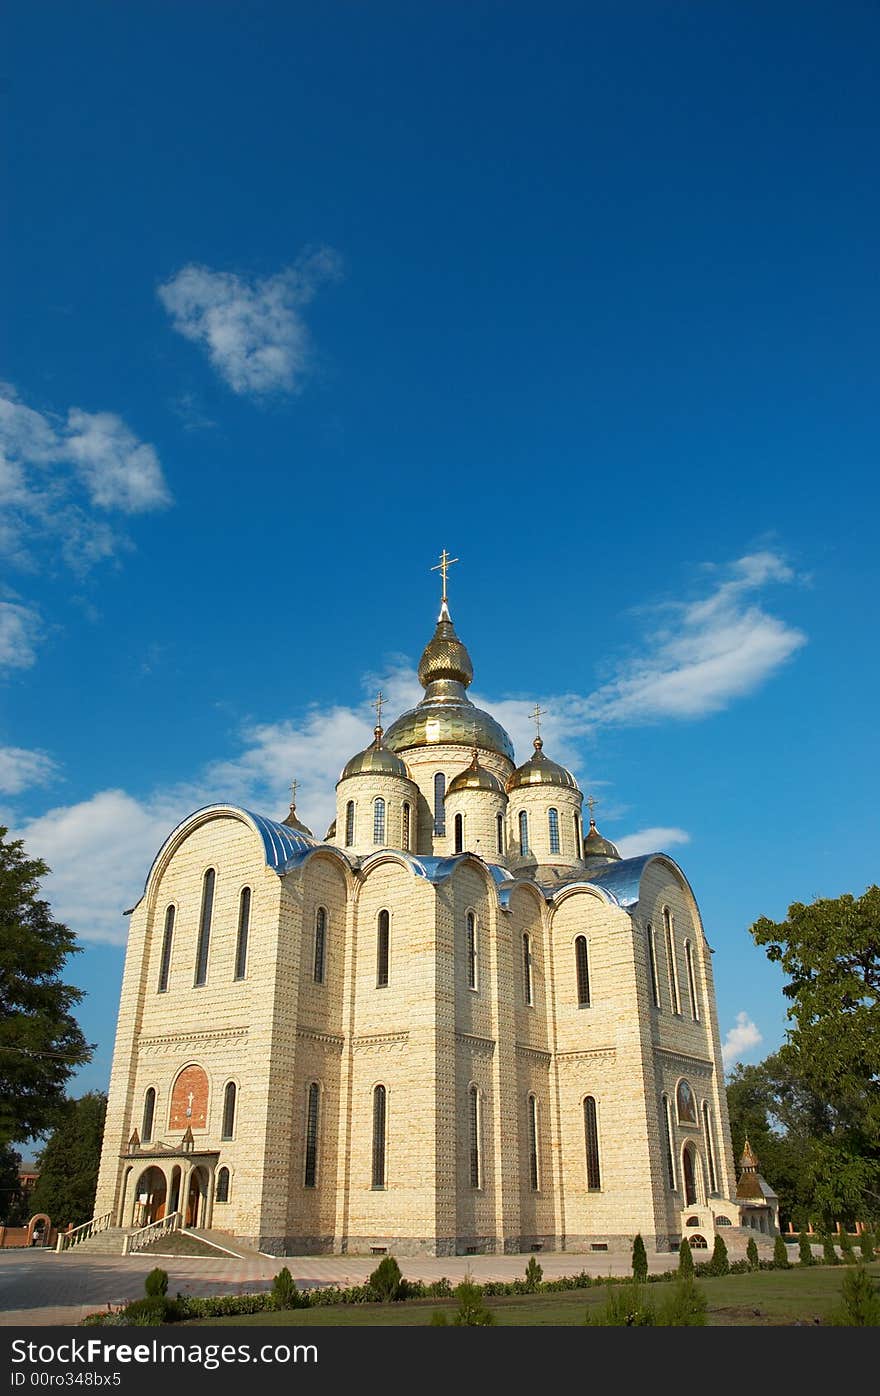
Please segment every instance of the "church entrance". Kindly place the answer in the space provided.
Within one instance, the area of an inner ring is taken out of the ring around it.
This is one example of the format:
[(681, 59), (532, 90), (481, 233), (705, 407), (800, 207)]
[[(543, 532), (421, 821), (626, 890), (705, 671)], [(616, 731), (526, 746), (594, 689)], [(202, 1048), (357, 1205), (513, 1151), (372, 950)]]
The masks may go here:
[(206, 1225), (208, 1195), (208, 1179), (206, 1171), (200, 1167), (195, 1167), (190, 1178), (184, 1220), (184, 1227), (197, 1227)]
[(151, 1166), (141, 1174), (136, 1186), (135, 1195), (133, 1225), (142, 1227), (162, 1219), (166, 1213), (166, 1180), (164, 1172), (159, 1167)]
[(697, 1194), (695, 1174), (694, 1149), (692, 1145), (687, 1144), (683, 1153), (683, 1167), (685, 1198), (685, 1206), (692, 1206), (697, 1204)]

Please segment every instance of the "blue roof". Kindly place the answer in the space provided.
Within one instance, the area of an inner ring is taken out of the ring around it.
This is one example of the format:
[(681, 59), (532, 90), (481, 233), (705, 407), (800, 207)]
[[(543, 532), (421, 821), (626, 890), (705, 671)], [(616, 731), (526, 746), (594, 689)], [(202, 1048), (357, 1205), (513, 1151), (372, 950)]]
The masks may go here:
[(277, 870), (291, 859), (303, 854), (316, 846), (316, 841), (282, 823), (274, 821), (247, 809), (241, 809), (241, 813), (247, 815), (257, 827), (263, 842), (267, 865)]
[(645, 867), (657, 854), (651, 853), (633, 858), (612, 862), (592, 872), (583, 880), (599, 887), (610, 895), (619, 906), (626, 907), (636, 904), (639, 899), (641, 878)]

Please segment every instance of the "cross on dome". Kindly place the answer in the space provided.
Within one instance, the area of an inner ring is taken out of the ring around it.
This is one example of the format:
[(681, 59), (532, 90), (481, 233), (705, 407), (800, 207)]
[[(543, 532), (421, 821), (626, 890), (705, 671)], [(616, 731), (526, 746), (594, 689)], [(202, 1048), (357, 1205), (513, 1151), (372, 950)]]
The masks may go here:
[(439, 563), (431, 567), (431, 571), (440, 571), (442, 580), (442, 590), (440, 619), (449, 618), (448, 607), (447, 582), (448, 570), (451, 565), (458, 563), (460, 559), (451, 557), (445, 547), (441, 553)]

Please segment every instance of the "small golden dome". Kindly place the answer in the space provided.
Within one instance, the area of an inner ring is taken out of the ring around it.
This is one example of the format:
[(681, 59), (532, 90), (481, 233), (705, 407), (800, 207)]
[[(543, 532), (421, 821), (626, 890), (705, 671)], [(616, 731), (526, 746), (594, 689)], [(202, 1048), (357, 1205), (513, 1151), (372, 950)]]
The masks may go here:
[(507, 792), (536, 785), (553, 786), (579, 791), (575, 778), (567, 769), (552, 761), (543, 754), (543, 739), (539, 736), (534, 739), (535, 754), (521, 766), (517, 768), (509, 778), (507, 784)]
[(601, 836), (594, 821), (591, 817), (589, 832), (584, 841), (583, 850), (584, 859), (597, 858), (601, 857), (607, 861), (620, 860), (620, 854), (615, 845)]
[(378, 725), (374, 730), (374, 740), (367, 748), (350, 759), (343, 770), (340, 780), (362, 774), (395, 776), (404, 779), (410, 779), (410, 774), (403, 760), (387, 747), (383, 741), (383, 729)]
[(444, 609), (438, 622), (433, 636), (423, 652), (418, 669), (419, 680), (425, 688), (434, 681), (443, 679), (456, 681), (467, 687), (473, 680), (473, 667), (467, 649), (458, 638), (448, 612)]
[(453, 778), (446, 791), (446, 798), (457, 792), (467, 790), (485, 790), (497, 794), (504, 794), (504, 789), (502, 783), (493, 773), (479, 764), (478, 752), (475, 747), (471, 765)]

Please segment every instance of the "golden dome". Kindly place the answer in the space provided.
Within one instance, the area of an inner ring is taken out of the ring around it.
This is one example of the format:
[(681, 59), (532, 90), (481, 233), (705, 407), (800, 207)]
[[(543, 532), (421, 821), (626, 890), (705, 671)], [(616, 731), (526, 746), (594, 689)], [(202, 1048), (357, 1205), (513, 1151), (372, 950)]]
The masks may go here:
[(584, 840), (583, 849), (583, 859), (602, 858), (606, 861), (620, 860), (620, 855), (616, 846), (601, 835), (596, 826), (595, 822), (591, 817), (589, 832)]
[(515, 789), (539, 785), (559, 787), (579, 791), (575, 778), (567, 769), (552, 761), (543, 754), (543, 739), (537, 736), (534, 740), (535, 754), (521, 766), (515, 770), (508, 780), (507, 787), (508, 792)]
[(497, 794), (504, 794), (504, 789), (502, 783), (493, 773), (479, 764), (477, 748), (474, 748), (471, 765), (453, 778), (446, 791), (446, 798), (459, 791), (470, 790), (485, 790)]
[(457, 636), (448, 612), (444, 607), (433, 636), (423, 652), (418, 668), (418, 679), (426, 689), (431, 682), (442, 679), (457, 681), (467, 687), (473, 680), (473, 667), (467, 650)]
[(383, 729), (378, 726), (374, 730), (374, 740), (367, 748), (350, 759), (343, 770), (340, 780), (353, 776), (363, 774), (395, 776), (404, 779), (411, 779), (406, 763), (383, 743)]

